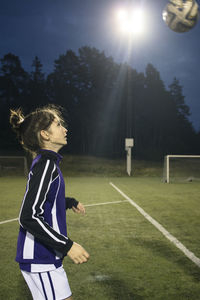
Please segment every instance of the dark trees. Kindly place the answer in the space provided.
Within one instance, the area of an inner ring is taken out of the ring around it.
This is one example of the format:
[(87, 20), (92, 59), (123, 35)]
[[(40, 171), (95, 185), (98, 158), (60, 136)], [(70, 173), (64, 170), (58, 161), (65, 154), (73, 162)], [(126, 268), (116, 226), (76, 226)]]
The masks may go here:
[(116, 64), (111, 57), (106, 57), (104, 53), (94, 48), (82, 47), (77, 54), (71, 50), (60, 56), (55, 61), (53, 72), (46, 77), (42, 71), (42, 65), (37, 56), (33, 61), (32, 70), (29, 74), (23, 70), (19, 58), (12, 54), (8, 54), (1, 59), (0, 78), (0, 95), (1, 121), (8, 118), (8, 108), (21, 106), (27, 111), (48, 103), (53, 103), (63, 106), (67, 112), (67, 121), (69, 125), (69, 138), (68, 151), (88, 155), (98, 155), (110, 157), (120, 157), (125, 155), (124, 144), (126, 137), (133, 137), (135, 141), (134, 156), (138, 158), (149, 159), (157, 159), (162, 158), (164, 154), (173, 154), (198, 153), (199, 137), (188, 120), (189, 108), (186, 104), (179, 81), (175, 78), (167, 90), (159, 74), (153, 65), (148, 64), (144, 73), (139, 73), (127, 64)]

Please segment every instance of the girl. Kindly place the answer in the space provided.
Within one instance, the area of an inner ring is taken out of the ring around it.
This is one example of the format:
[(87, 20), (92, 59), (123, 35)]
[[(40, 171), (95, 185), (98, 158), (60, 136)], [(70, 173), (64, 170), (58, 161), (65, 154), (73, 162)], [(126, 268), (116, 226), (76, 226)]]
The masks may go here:
[(34, 158), (29, 172), (25, 195), (22, 204), (19, 217), (20, 228), (18, 239), (16, 260), (19, 264), (23, 276), (32, 294), (33, 300), (55, 300), (72, 299), (71, 292), (66, 274), (61, 263), (67, 254), (75, 264), (80, 264), (88, 261), (89, 255), (83, 247), (73, 241), (67, 236), (66, 215), (66, 209), (72, 208), (74, 212), (84, 214), (85, 210), (84, 206), (73, 198), (65, 198), (65, 186), (63, 177), (59, 167), (59, 163), (62, 158), (57, 152), (67, 143), (67, 130), (63, 125), (63, 121), (61, 113), (59, 109), (53, 106), (50, 106), (38, 109), (24, 117), (21, 110), (11, 110), (10, 118), (10, 122), (13, 128), (16, 133), (23, 148), (31, 152)]

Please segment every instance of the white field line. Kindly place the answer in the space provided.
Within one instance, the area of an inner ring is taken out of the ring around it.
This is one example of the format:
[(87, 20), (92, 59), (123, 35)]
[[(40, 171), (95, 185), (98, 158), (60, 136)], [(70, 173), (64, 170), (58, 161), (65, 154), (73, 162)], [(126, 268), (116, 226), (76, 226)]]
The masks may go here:
[(19, 220), (17, 219), (19, 218), (14, 218), (16, 219), (12, 219), (3, 221), (0, 222), (0, 225), (3, 224), (15, 221)]
[(138, 205), (124, 193), (116, 186), (111, 182), (110, 181), (110, 185), (122, 195), (125, 199), (129, 201), (129, 203), (135, 207), (149, 222), (153, 225), (169, 240), (178, 248), (192, 261), (199, 267), (200, 267), (200, 259), (194, 255), (194, 253), (189, 250), (177, 239), (172, 235), (159, 223), (149, 215)]
[(108, 202), (100, 203), (92, 204), (84, 205), (85, 207), (96, 206), (101, 205), (114, 204), (118, 203), (127, 202), (127, 200), (122, 200), (120, 201), (116, 201)]
[[(127, 202), (127, 200), (123, 200), (121, 201), (116, 201), (108, 202), (100, 203), (92, 204), (84, 205), (84, 207), (89, 207), (101, 205), (114, 204), (118, 203)], [(19, 218), (14, 218), (16, 219), (12, 219), (3, 221), (0, 222), (0, 225), (3, 224), (15, 221), (19, 220), (17, 219)]]

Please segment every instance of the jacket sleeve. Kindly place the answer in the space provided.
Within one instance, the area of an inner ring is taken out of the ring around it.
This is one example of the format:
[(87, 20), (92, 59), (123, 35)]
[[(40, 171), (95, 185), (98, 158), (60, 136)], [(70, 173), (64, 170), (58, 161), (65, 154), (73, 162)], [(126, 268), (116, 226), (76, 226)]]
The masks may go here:
[(56, 167), (53, 161), (49, 160), (42, 160), (36, 164), (32, 171), (33, 172), (29, 174), (29, 178), (26, 191), (22, 205), (19, 218), (20, 225), (26, 230), (32, 234), (38, 241), (51, 248), (61, 253), (65, 256), (72, 246), (73, 242), (67, 237), (55, 231), (49, 224), (45, 222), (43, 217), (45, 200), (50, 187), (54, 172), (56, 171)]
[(66, 204), (66, 209), (71, 209), (74, 205), (74, 207), (78, 207), (77, 206), (79, 202), (74, 198), (67, 197), (65, 198)]

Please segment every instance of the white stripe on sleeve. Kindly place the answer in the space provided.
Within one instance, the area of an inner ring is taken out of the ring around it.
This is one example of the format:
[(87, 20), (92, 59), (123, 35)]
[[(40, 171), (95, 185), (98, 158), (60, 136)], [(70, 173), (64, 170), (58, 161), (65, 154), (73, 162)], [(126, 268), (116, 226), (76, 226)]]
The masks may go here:
[[(52, 234), (44, 224), (39, 218), (35, 216), (36, 214), (36, 210), (35, 208), (38, 202), (43, 185), (45, 178), (50, 162), (50, 160), (47, 160), (47, 162), (42, 176), (41, 180), (36, 197), (32, 210), (33, 210), (32, 218), (36, 220), (46, 233), (53, 239), (57, 242), (59, 242), (63, 244), (66, 244), (66, 242), (62, 240), (59, 239)], [(50, 185), (49, 183), (48, 188), (43, 201), (42, 204), (43, 204), (46, 198), (46, 195), (48, 191)], [(68, 238), (66, 237), (65, 237), (66, 239)]]

